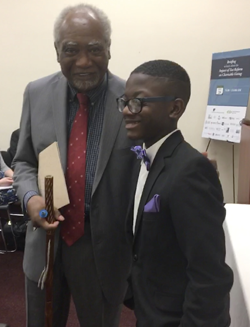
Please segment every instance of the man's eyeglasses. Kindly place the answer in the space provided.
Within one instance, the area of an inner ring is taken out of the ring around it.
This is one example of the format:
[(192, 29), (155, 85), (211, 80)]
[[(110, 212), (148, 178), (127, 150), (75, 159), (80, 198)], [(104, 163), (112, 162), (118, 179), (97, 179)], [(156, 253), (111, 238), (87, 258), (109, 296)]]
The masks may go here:
[(162, 102), (167, 101), (169, 102), (174, 100), (178, 97), (172, 96), (160, 96), (156, 97), (152, 97), (136, 98), (125, 100), (121, 97), (116, 99), (118, 109), (121, 113), (127, 105), (131, 113), (136, 114), (140, 113), (142, 110), (142, 109), (146, 102), (147, 103), (152, 102), (150, 103), (157, 102)]

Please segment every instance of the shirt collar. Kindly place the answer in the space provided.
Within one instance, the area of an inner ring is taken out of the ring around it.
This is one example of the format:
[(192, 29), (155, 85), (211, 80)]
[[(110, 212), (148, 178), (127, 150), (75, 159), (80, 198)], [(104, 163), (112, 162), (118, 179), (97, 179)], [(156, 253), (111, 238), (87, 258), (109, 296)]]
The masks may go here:
[[(86, 92), (86, 94), (90, 100), (90, 101), (93, 106), (94, 104), (98, 99), (102, 93), (106, 90), (108, 81), (108, 74), (106, 73), (102, 82), (102, 83), (95, 88)], [(68, 82), (68, 83), (70, 98), (74, 101), (77, 94), (78, 93), (76, 89)]]
[(143, 148), (147, 150), (146, 151), (147, 155), (150, 160), (151, 166), (152, 164), (154, 159), (159, 149), (166, 139), (170, 137), (172, 134), (179, 130), (180, 129), (175, 129), (175, 130), (165, 136), (159, 140), (151, 146), (150, 147), (146, 149), (145, 144), (144, 142), (143, 144)]

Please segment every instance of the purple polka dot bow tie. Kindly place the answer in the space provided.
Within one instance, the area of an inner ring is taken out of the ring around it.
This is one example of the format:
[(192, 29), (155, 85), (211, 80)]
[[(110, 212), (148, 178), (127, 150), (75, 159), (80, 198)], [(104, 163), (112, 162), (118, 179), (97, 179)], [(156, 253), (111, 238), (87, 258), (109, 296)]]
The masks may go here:
[(146, 166), (147, 171), (149, 171), (150, 167), (150, 160), (147, 155), (146, 150), (144, 149), (140, 146), (135, 146), (131, 148), (131, 152), (132, 151), (137, 155), (137, 159), (143, 160), (143, 161)]

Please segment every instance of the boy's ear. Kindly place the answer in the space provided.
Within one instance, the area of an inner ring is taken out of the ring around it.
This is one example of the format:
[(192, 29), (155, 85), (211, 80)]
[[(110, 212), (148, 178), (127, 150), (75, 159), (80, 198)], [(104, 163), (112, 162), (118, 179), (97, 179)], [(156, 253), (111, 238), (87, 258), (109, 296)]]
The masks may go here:
[(184, 99), (178, 98), (176, 99), (175, 99), (172, 107), (171, 108), (169, 116), (171, 118), (177, 120), (181, 117), (185, 110), (186, 106), (186, 105), (183, 100)]

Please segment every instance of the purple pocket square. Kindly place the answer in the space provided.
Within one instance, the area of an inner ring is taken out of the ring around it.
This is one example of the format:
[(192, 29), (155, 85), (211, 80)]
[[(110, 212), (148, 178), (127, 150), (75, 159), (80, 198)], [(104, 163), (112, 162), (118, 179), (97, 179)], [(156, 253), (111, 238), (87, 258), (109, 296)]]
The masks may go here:
[(148, 212), (155, 213), (160, 211), (160, 196), (157, 194), (155, 194), (151, 200), (144, 206), (144, 212)]

